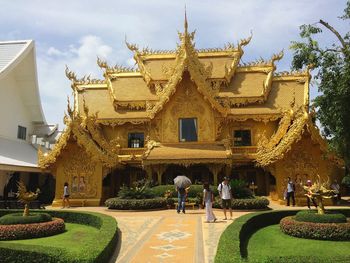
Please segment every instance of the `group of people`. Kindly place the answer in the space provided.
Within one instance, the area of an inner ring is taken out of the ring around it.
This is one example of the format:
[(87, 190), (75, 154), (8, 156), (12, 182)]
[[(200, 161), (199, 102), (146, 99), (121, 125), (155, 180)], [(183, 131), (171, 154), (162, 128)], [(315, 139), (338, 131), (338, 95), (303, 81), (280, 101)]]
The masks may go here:
[[(295, 199), (296, 185), (297, 184), (292, 181), (291, 177), (287, 177), (287, 186), (284, 193), (284, 197), (286, 201), (286, 205), (290, 207), (290, 199), (292, 199), (292, 205), (295, 206)], [(311, 201), (313, 204), (317, 209), (317, 204), (314, 198), (312, 198), (311, 193), (312, 182), (311, 180), (307, 180), (305, 185), (307, 189), (308, 189), (305, 194), (308, 208), (311, 209)], [(336, 200), (338, 204), (341, 200), (340, 187), (338, 183), (337, 180), (334, 180), (330, 187), (334, 192), (336, 196)], [(302, 187), (302, 183), (300, 183), (301, 185)]]
[[(224, 215), (224, 220), (227, 220), (227, 209), (230, 213), (230, 219), (232, 219), (232, 209), (231, 204), (232, 196), (231, 187), (229, 183), (229, 178), (225, 176), (223, 182), (218, 185), (218, 191), (221, 199)], [(203, 197), (202, 206), (205, 206), (206, 214), (206, 222), (215, 222), (217, 219), (213, 212), (212, 206), (214, 201), (214, 194), (210, 187), (208, 183), (204, 183), (203, 188)], [(177, 214), (181, 211), (185, 214), (185, 206), (186, 198), (189, 188), (181, 188), (175, 187), (178, 194), (178, 199)]]

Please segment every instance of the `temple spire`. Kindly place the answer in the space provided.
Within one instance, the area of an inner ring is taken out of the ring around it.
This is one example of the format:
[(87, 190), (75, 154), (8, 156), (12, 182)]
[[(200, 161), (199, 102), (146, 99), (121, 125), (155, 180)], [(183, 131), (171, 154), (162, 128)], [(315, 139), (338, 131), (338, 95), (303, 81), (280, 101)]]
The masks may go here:
[(185, 17), (184, 26), (185, 32), (183, 33), (188, 34), (188, 24), (186, 10), (186, 4), (185, 6)]

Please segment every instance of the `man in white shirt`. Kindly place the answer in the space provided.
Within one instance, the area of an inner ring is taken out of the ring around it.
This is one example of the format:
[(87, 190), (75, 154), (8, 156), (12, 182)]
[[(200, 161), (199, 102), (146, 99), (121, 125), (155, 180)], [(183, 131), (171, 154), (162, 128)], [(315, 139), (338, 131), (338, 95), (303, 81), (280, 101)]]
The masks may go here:
[(231, 186), (227, 183), (229, 182), (229, 178), (228, 177), (224, 177), (224, 181), (223, 182), (219, 184), (218, 189), (222, 202), (223, 212), (224, 210), (224, 216), (225, 216), (224, 220), (227, 220), (226, 211), (228, 208), (230, 212), (230, 219), (232, 219), (232, 212), (231, 201), (232, 197), (231, 190)]

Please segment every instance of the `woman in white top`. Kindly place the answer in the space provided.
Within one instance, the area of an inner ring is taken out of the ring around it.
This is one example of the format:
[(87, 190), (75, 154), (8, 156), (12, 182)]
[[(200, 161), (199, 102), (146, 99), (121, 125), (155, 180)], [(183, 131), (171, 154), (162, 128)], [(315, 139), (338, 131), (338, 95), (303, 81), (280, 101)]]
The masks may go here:
[(70, 206), (69, 197), (70, 196), (69, 191), (68, 184), (66, 181), (64, 184), (63, 202), (62, 206), (63, 205), (62, 209), (63, 208), (65, 208), (66, 207), (66, 203), (67, 203), (67, 208), (71, 207)]
[(206, 221), (207, 223), (211, 222), (215, 222), (217, 220), (213, 212), (212, 208), (212, 204), (214, 200), (214, 196), (212, 191), (210, 190), (208, 182), (203, 185), (204, 190), (203, 191), (203, 207), (205, 203), (206, 215)]

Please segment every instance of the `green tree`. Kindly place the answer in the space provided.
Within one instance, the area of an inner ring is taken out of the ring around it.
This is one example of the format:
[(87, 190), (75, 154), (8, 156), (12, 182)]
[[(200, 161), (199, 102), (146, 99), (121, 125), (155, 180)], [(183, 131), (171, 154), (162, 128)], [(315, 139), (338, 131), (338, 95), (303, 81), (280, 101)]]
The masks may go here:
[[(316, 23), (311, 25), (301, 25), (300, 32), (301, 41), (293, 41), (291, 47), (293, 54), (292, 69), (300, 69), (306, 66), (310, 66), (314, 68), (314, 82), (317, 83), (318, 89), (321, 94), (314, 99), (313, 104), (317, 111), (317, 117), (321, 124), (323, 133), (329, 141), (330, 147), (343, 157), (348, 171), (350, 164), (350, 40), (350, 32), (341, 35), (335, 28), (322, 19)], [(318, 34), (331, 33), (334, 37), (334, 43), (329, 47), (323, 47), (316, 39)], [(350, 14), (350, 1), (347, 1), (343, 16), (339, 17), (345, 23), (349, 24)]]

